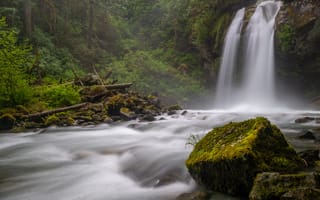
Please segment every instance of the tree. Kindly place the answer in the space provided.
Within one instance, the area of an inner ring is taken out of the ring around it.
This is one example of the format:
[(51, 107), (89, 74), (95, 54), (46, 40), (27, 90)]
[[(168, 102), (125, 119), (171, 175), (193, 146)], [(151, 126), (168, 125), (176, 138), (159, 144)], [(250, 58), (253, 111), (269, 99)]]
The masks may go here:
[(30, 98), (30, 91), (29, 86), (27, 81), (28, 76), (27, 73), (28, 69), (32, 66), (33, 58), (31, 51), (31, 47), (26, 44), (25, 42), (21, 44), (17, 44), (17, 32), (7, 26), (5, 18), (1, 18), (0, 21), (0, 107), (13, 106), (27, 103)]

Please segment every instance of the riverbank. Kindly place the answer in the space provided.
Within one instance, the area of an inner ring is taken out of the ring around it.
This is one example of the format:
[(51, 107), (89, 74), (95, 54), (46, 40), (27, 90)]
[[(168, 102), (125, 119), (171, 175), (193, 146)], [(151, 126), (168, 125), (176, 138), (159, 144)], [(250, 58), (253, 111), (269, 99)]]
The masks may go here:
[(85, 86), (80, 90), (81, 102), (77, 104), (48, 110), (30, 110), (22, 106), (18, 106), (15, 108), (5, 109), (0, 112), (0, 130), (9, 130), (12, 132), (22, 132), (29, 129), (45, 128), (51, 126), (58, 126), (62, 127), (71, 126), (79, 126), (96, 125), (102, 123), (109, 123), (139, 119), (139, 121), (154, 121), (156, 116), (166, 112), (174, 113), (174, 110), (178, 110), (182, 108), (179, 106), (166, 107), (161, 104), (160, 99), (157, 95), (143, 95), (127, 90), (133, 84), (119, 84), (117, 85), (107, 86), (103, 85)]

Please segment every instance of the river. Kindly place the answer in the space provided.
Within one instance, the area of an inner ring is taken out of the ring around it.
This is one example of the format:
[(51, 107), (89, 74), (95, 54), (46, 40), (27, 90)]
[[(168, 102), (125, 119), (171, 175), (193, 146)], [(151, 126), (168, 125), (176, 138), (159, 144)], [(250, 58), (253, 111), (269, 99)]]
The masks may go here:
[[(111, 125), (106, 124), (93, 127), (77, 127), (59, 128), (53, 127), (38, 131), (18, 134), (0, 133), (0, 200), (174, 200), (178, 195), (196, 190), (197, 186), (188, 174), (184, 162), (193, 148), (190, 135), (203, 135), (214, 127), (222, 125), (232, 121), (239, 121), (258, 116), (266, 116), (283, 131), (287, 139), (298, 151), (315, 148), (318, 144), (311, 140), (300, 140), (296, 137), (303, 132), (320, 126), (315, 121), (303, 124), (294, 123), (295, 119), (306, 116), (320, 116), (320, 112), (300, 111), (273, 112), (264, 114), (211, 110), (207, 111), (197, 110), (189, 110), (185, 113), (180, 112), (171, 116), (165, 115), (159, 116), (157, 121), (151, 122), (141, 122), (133, 121)], [(237, 199), (216, 193), (211, 199), (218, 200), (233, 200)]]

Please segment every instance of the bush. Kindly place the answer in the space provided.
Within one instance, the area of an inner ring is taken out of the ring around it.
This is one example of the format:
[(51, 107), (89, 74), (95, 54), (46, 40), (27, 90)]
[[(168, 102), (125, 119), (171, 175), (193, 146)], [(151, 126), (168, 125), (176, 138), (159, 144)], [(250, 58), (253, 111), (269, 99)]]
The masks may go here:
[(67, 106), (79, 103), (81, 100), (80, 94), (79, 93), (78, 88), (70, 85), (69, 86), (63, 85), (57, 85), (48, 87), (42, 89), (40, 96), (41, 100), (45, 101), (48, 105), (50, 107), (54, 107), (52, 108)]

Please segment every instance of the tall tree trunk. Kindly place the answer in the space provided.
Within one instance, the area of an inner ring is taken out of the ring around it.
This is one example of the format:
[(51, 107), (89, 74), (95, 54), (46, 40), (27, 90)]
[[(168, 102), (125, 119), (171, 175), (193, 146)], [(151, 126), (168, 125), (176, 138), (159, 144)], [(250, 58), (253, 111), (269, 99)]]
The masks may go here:
[(32, 9), (31, 0), (24, 0), (23, 11), (24, 9), (24, 29), (25, 35), (29, 38), (31, 38), (32, 30)]
[(94, 15), (93, 11), (94, 7), (94, 0), (89, 0), (89, 13), (88, 24), (89, 22), (88, 27), (87, 38), (88, 48), (91, 48), (92, 47), (93, 31)]

